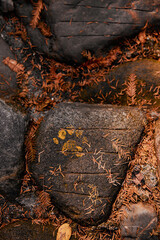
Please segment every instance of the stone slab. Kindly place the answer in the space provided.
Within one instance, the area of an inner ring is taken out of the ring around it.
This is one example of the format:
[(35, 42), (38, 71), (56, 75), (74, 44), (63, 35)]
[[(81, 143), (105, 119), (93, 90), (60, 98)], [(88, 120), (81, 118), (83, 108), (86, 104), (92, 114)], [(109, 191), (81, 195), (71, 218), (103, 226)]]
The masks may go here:
[[(150, 1), (136, 1), (122, 0), (114, 1), (84, 0), (76, 1), (78, 0), (68, 1), (64, 0), (54, 1), (45, 1), (47, 7), (47, 11), (43, 10), (43, 19), (50, 27), (52, 36), (48, 38), (47, 44), (46, 44), (43, 36), (38, 29), (33, 30), (29, 25), (31, 18), (32, 7), (28, 1), (23, 1), (23, 4), (20, 0), (15, 2), (15, 7), (17, 15), (22, 17), (22, 21), (26, 24), (28, 32), (34, 45), (38, 47), (41, 52), (45, 53), (54, 58), (61, 61), (81, 63), (85, 60), (81, 54), (84, 50), (88, 50), (97, 55), (98, 54), (116, 41), (118, 41), (123, 38), (138, 33), (145, 25), (147, 21), (150, 24), (158, 24), (160, 18), (159, 9), (159, 4), (158, 0)], [(39, 44), (37, 40), (37, 39), (39, 39)]]
[(60, 210), (73, 219), (78, 221), (82, 224), (88, 224), (95, 225), (103, 221), (109, 217), (112, 205), (120, 189), (126, 174), (129, 158), (133, 156), (135, 148), (140, 139), (146, 121), (143, 112), (133, 107), (121, 107), (108, 105), (104, 105), (72, 103), (61, 103), (54, 109), (49, 111), (40, 126), (36, 142), (37, 154), (37, 160), (29, 164), (32, 175), (40, 186), (45, 188), (50, 194), (53, 202)]

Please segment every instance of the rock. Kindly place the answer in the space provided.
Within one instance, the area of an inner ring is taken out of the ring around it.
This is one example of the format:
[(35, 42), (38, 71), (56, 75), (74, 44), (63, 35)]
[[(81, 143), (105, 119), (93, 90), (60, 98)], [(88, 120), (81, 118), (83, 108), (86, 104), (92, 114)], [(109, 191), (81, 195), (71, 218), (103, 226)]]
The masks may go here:
[(151, 165), (149, 164), (145, 164), (147, 165), (141, 165), (142, 171), (142, 173), (144, 176), (145, 183), (149, 189), (150, 189), (154, 188), (157, 184), (158, 180), (156, 175), (157, 173), (156, 169)]
[(56, 240), (69, 240), (71, 236), (72, 232), (72, 230), (69, 224), (68, 223), (64, 223), (66, 224), (61, 225), (58, 230)]
[(88, 224), (95, 225), (102, 222), (109, 217), (112, 205), (120, 189), (126, 174), (129, 158), (133, 155), (136, 144), (138, 143), (145, 124), (145, 118), (142, 112), (136, 108), (126, 107), (118, 107), (110, 105), (105, 105), (70, 103), (63, 103), (58, 105), (55, 109), (48, 112), (40, 126), (36, 142), (37, 158), (35, 162), (30, 163), (29, 169), (38, 184), (42, 187), (46, 186), (46, 191), (49, 191), (53, 201), (56, 206), (70, 217), (78, 221), (82, 224)]
[[(119, 0), (115, 2), (114, 0), (110, 1), (96, 0), (94, 2), (90, 0), (73, 0), (69, 2), (66, 0), (62, 0), (56, 1), (53, 0), (49, 1), (45, 1), (48, 11), (44, 10), (42, 14), (44, 20), (50, 28), (52, 35), (48, 40), (48, 44), (42, 44), (44, 37), (37, 28), (34, 30), (27, 26), (27, 30), (34, 45), (38, 47), (40, 51), (46, 53), (60, 61), (74, 62), (81, 63), (84, 59), (81, 54), (84, 50), (88, 50), (97, 55), (103, 52), (105, 48), (115, 41), (120, 40), (120, 38), (135, 34), (143, 28), (148, 21), (148, 24), (159, 23), (160, 16), (159, 11), (159, 1), (157, 0), (152, 1), (148, 0), (144, 2), (143, 0), (137, 1), (138, 0), (130, 1)], [(24, 2), (20, 1), (15, 1), (16, 11), (19, 16), (22, 16), (22, 19), (27, 25), (31, 20), (31, 16), (32, 6), (26, 1)], [(38, 44), (38, 39), (40, 40)]]
[[(0, 207), (1, 211), (0, 220), (0, 225), (1, 227), (7, 224), (15, 219), (27, 219), (25, 218), (33, 219), (31, 215), (30, 217), (30, 211), (27, 212), (23, 207), (17, 204), (18, 203), (14, 204), (13, 205), (13, 201), (12, 202), (5, 198), (1, 195), (0, 196)], [(15, 199), (11, 199), (13, 200)]]
[(135, 165), (134, 169), (133, 167), (132, 176), (132, 181), (138, 186), (143, 186), (145, 185), (150, 189), (154, 188), (157, 184), (158, 180), (156, 174), (157, 176), (157, 171), (151, 164), (147, 164), (145, 165), (140, 165), (142, 166), (136, 165)]
[[(119, 93), (126, 88), (125, 84), (129, 79), (129, 78), (133, 73), (136, 77), (137, 84), (136, 87), (136, 97), (138, 100), (141, 99), (152, 100), (153, 102), (158, 101), (158, 103), (160, 103), (158, 99), (155, 99), (155, 95), (156, 91), (153, 91), (154, 88), (160, 85), (159, 70), (160, 66), (160, 62), (155, 60), (147, 59), (142, 59), (144, 60), (140, 60), (119, 65), (119, 66), (115, 68), (111, 71), (105, 77), (106, 81), (98, 83), (99, 84), (93, 84), (93, 86), (89, 86), (82, 90), (80, 94), (80, 99), (84, 99), (83, 100), (88, 102), (89, 99), (95, 99), (95, 102), (99, 102), (101, 101), (97, 98), (102, 95), (105, 96), (107, 92), (107, 98), (106, 96), (105, 102), (109, 103), (113, 103), (113, 100), (122, 102), (120, 103), (122, 104), (126, 104), (126, 95), (124, 90), (123, 96), (120, 96), (115, 99), (115, 96)], [(141, 84), (145, 85), (142, 89), (145, 91), (140, 92), (140, 84)], [(153, 88), (150, 92), (150, 89), (153, 84)]]
[(26, 128), (27, 116), (17, 111), (10, 106), (7, 105), (4, 101), (0, 100), (0, 134), (1, 132), (0, 139), (0, 160), (1, 158), (0, 165), (0, 194), (7, 196), (9, 198), (15, 199), (20, 190), (21, 182), (21, 176), (24, 170), (24, 136)]
[[(158, 166), (158, 170), (159, 180), (160, 178), (160, 119), (156, 121), (155, 128), (155, 137), (154, 135), (155, 143), (155, 148), (157, 159)], [(159, 182), (160, 184), (160, 179)]]
[(123, 213), (121, 221), (121, 235), (124, 240), (130, 239), (145, 240), (152, 239), (150, 235), (150, 234), (155, 227), (156, 229), (157, 223), (158, 221), (156, 212), (154, 208), (150, 205), (148, 204), (138, 203), (136, 204), (132, 204), (128, 207), (130, 208), (124, 207), (122, 207), (122, 213)]
[(2, 62), (4, 59), (5, 58), (10, 57), (10, 58), (15, 60), (15, 58), (13, 54), (9, 48), (9, 47), (4, 40), (0, 37), (0, 96), (8, 96), (16, 92), (17, 86), (16, 73), (12, 71), (9, 67)]
[(25, 209), (29, 212), (30, 212), (30, 216), (33, 217), (35, 216), (34, 209), (38, 205), (37, 201), (38, 199), (35, 193), (33, 192), (27, 192), (22, 194), (16, 198), (16, 202), (17, 202)]
[[(48, 55), (50, 50), (48, 49), (52, 48), (51, 43), (52, 45), (52, 40), (53, 36), (48, 38), (47, 37), (47, 41), (46, 41), (46, 37), (42, 34), (39, 28), (37, 28), (33, 29), (30, 25), (30, 24), (32, 17), (33, 6), (32, 6), (31, 2), (27, 1), (24, 1), (18, 0), (14, 2), (15, 6), (16, 15), (20, 17), (24, 24), (27, 30), (29, 36), (34, 46), (36, 46), (41, 53), (45, 53)], [(44, 16), (43, 17), (44, 19)]]
[(8, 12), (15, 10), (14, 9), (13, 1), (11, 0), (0, 0), (0, 10), (5, 13)]
[[(33, 97), (33, 94), (36, 97), (42, 93), (42, 85), (40, 84), (35, 84), (36, 79), (40, 83), (42, 83), (44, 79), (42, 81), (42, 76), (46, 73), (48, 69), (45, 65), (45, 67), (43, 67), (44, 64), (48, 64), (49, 64), (47, 60), (42, 57), (39, 53), (33, 50), (33, 46), (29, 44), (30, 42), (31, 41), (27, 41), (27, 33), (24, 27), (17, 18), (14, 18), (14, 22), (11, 17), (7, 20), (0, 16), (0, 27), (2, 23), (2, 26), (1, 35), (4, 41), (9, 45), (12, 50), (12, 55), (14, 54), (16, 58), (16, 62), (12, 65), (14, 67), (14, 71), (18, 71), (17, 78), (19, 85), (18, 83), (18, 87), (19, 87), (15, 95), (13, 96), (17, 98), (17, 95), (25, 89), (25, 94), (22, 96), (25, 97), (25, 95), (29, 98)], [(17, 28), (20, 28), (20, 30), (17, 35)], [(17, 64), (19, 66), (16, 68)], [(8, 69), (8, 66), (5, 67)], [(21, 70), (20, 74), (20, 71), (17, 70)], [(13, 57), (10, 58), (13, 59)]]
[(32, 224), (32, 221), (17, 221), (19, 222), (15, 222), (6, 226), (0, 230), (0, 240), (13, 240), (11, 239), (18, 240), (40, 240), (55, 240), (55, 238), (53, 238), (53, 231), (55, 228), (55, 227), (51, 225), (37, 224)]

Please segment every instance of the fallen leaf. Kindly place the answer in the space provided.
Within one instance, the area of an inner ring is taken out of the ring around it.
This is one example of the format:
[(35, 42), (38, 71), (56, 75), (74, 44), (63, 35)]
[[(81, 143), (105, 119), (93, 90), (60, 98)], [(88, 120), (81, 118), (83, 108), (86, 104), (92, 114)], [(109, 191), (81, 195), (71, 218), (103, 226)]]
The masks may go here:
[(72, 232), (72, 230), (69, 224), (68, 223), (64, 223), (66, 224), (61, 225), (58, 230), (56, 240), (69, 240), (71, 236)]

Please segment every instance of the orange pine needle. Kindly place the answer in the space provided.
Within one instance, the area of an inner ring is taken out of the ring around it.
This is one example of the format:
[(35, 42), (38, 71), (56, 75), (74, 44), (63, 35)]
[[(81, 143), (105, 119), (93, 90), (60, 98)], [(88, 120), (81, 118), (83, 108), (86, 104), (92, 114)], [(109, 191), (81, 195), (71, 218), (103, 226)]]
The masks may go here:
[(32, 14), (33, 16), (31, 21), (30, 24), (33, 29), (35, 29), (37, 25), (40, 18), (40, 14), (44, 6), (43, 2), (41, 1), (43, 0), (38, 0), (38, 2), (33, 4), (34, 6), (34, 10), (33, 8)]
[(3, 62), (4, 64), (8, 66), (11, 70), (17, 73), (22, 72), (24, 72), (25, 67), (21, 64), (19, 64), (16, 60), (12, 59), (9, 57), (8, 57), (4, 59)]

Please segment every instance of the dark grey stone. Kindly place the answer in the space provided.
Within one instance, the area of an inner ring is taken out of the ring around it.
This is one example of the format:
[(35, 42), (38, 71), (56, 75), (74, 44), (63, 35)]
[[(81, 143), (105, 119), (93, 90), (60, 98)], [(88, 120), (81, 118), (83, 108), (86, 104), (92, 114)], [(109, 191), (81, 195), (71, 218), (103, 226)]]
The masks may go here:
[(55, 109), (49, 111), (41, 124), (37, 138), (36, 144), (37, 152), (37, 158), (35, 162), (30, 163), (29, 167), (32, 175), (40, 186), (45, 188), (51, 195), (52, 199), (56, 206), (70, 217), (84, 224), (88, 224), (95, 225), (102, 222), (109, 217), (112, 205), (120, 189), (126, 174), (129, 158), (133, 155), (136, 144), (138, 143), (145, 124), (145, 118), (143, 112), (136, 108), (126, 107), (118, 107), (110, 105), (104, 105), (72, 103), (63, 103), (58, 105)]
[[(145, 25), (147, 21), (150, 24), (158, 24), (160, 18), (159, 9), (159, 0), (150, 1), (150, 0), (145, 1), (141, 0), (139, 1), (121, 0), (115, 1), (108, 0), (104, 1), (94, 0), (76, 0), (70, 1), (64, 0), (54, 1), (56, 0), (45, 1), (48, 11), (43, 10), (42, 17), (47, 23), (50, 26), (53, 36), (48, 39), (48, 45), (45, 43), (42, 44), (44, 38), (38, 29), (32, 30), (28, 25), (31, 19), (31, 14), (32, 8), (28, 1), (23, 2), (19, 0), (20, 1), (15, 1), (16, 11), (18, 15), (23, 17), (21, 18), (26, 23), (28, 31), (32, 40), (33, 44), (37, 46), (40, 50), (42, 52), (46, 53), (59, 60), (64, 61), (76, 62), (81, 63), (84, 59), (81, 54), (84, 50), (88, 50), (97, 55), (110, 45), (115, 41), (119, 40), (123, 37), (129, 36), (138, 33)], [(39, 43), (36, 39), (40, 39)]]
[(14, 10), (14, 5), (12, 0), (0, 0), (0, 10), (5, 13), (9, 12)]
[(23, 208), (29, 212), (30, 212), (30, 217), (34, 217), (35, 216), (34, 209), (38, 204), (38, 199), (35, 193), (33, 192), (27, 192), (22, 194), (16, 198), (16, 202), (18, 202), (22, 207), (23, 205)]
[(13, 71), (6, 65), (2, 62), (4, 59), (8, 57), (14, 60), (15, 60), (15, 56), (14, 55), (11, 51), (9, 47), (5, 41), (0, 37), (0, 96), (4, 96), (2, 95), (8, 96), (16, 92), (17, 86), (16, 73)]
[(7, 105), (4, 101), (0, 100), (0, 156), (0, 193), (9, 198), (10, 199), (14, 199), (18, 194), (20, 190), (21, 182), (21, 177), (24, 170), (24, 160), (25, 162), (24, 153), (24, 136), (26, 128), (27, 119), (26, 115), (19, 112), (15, 110), (11, 107)]

